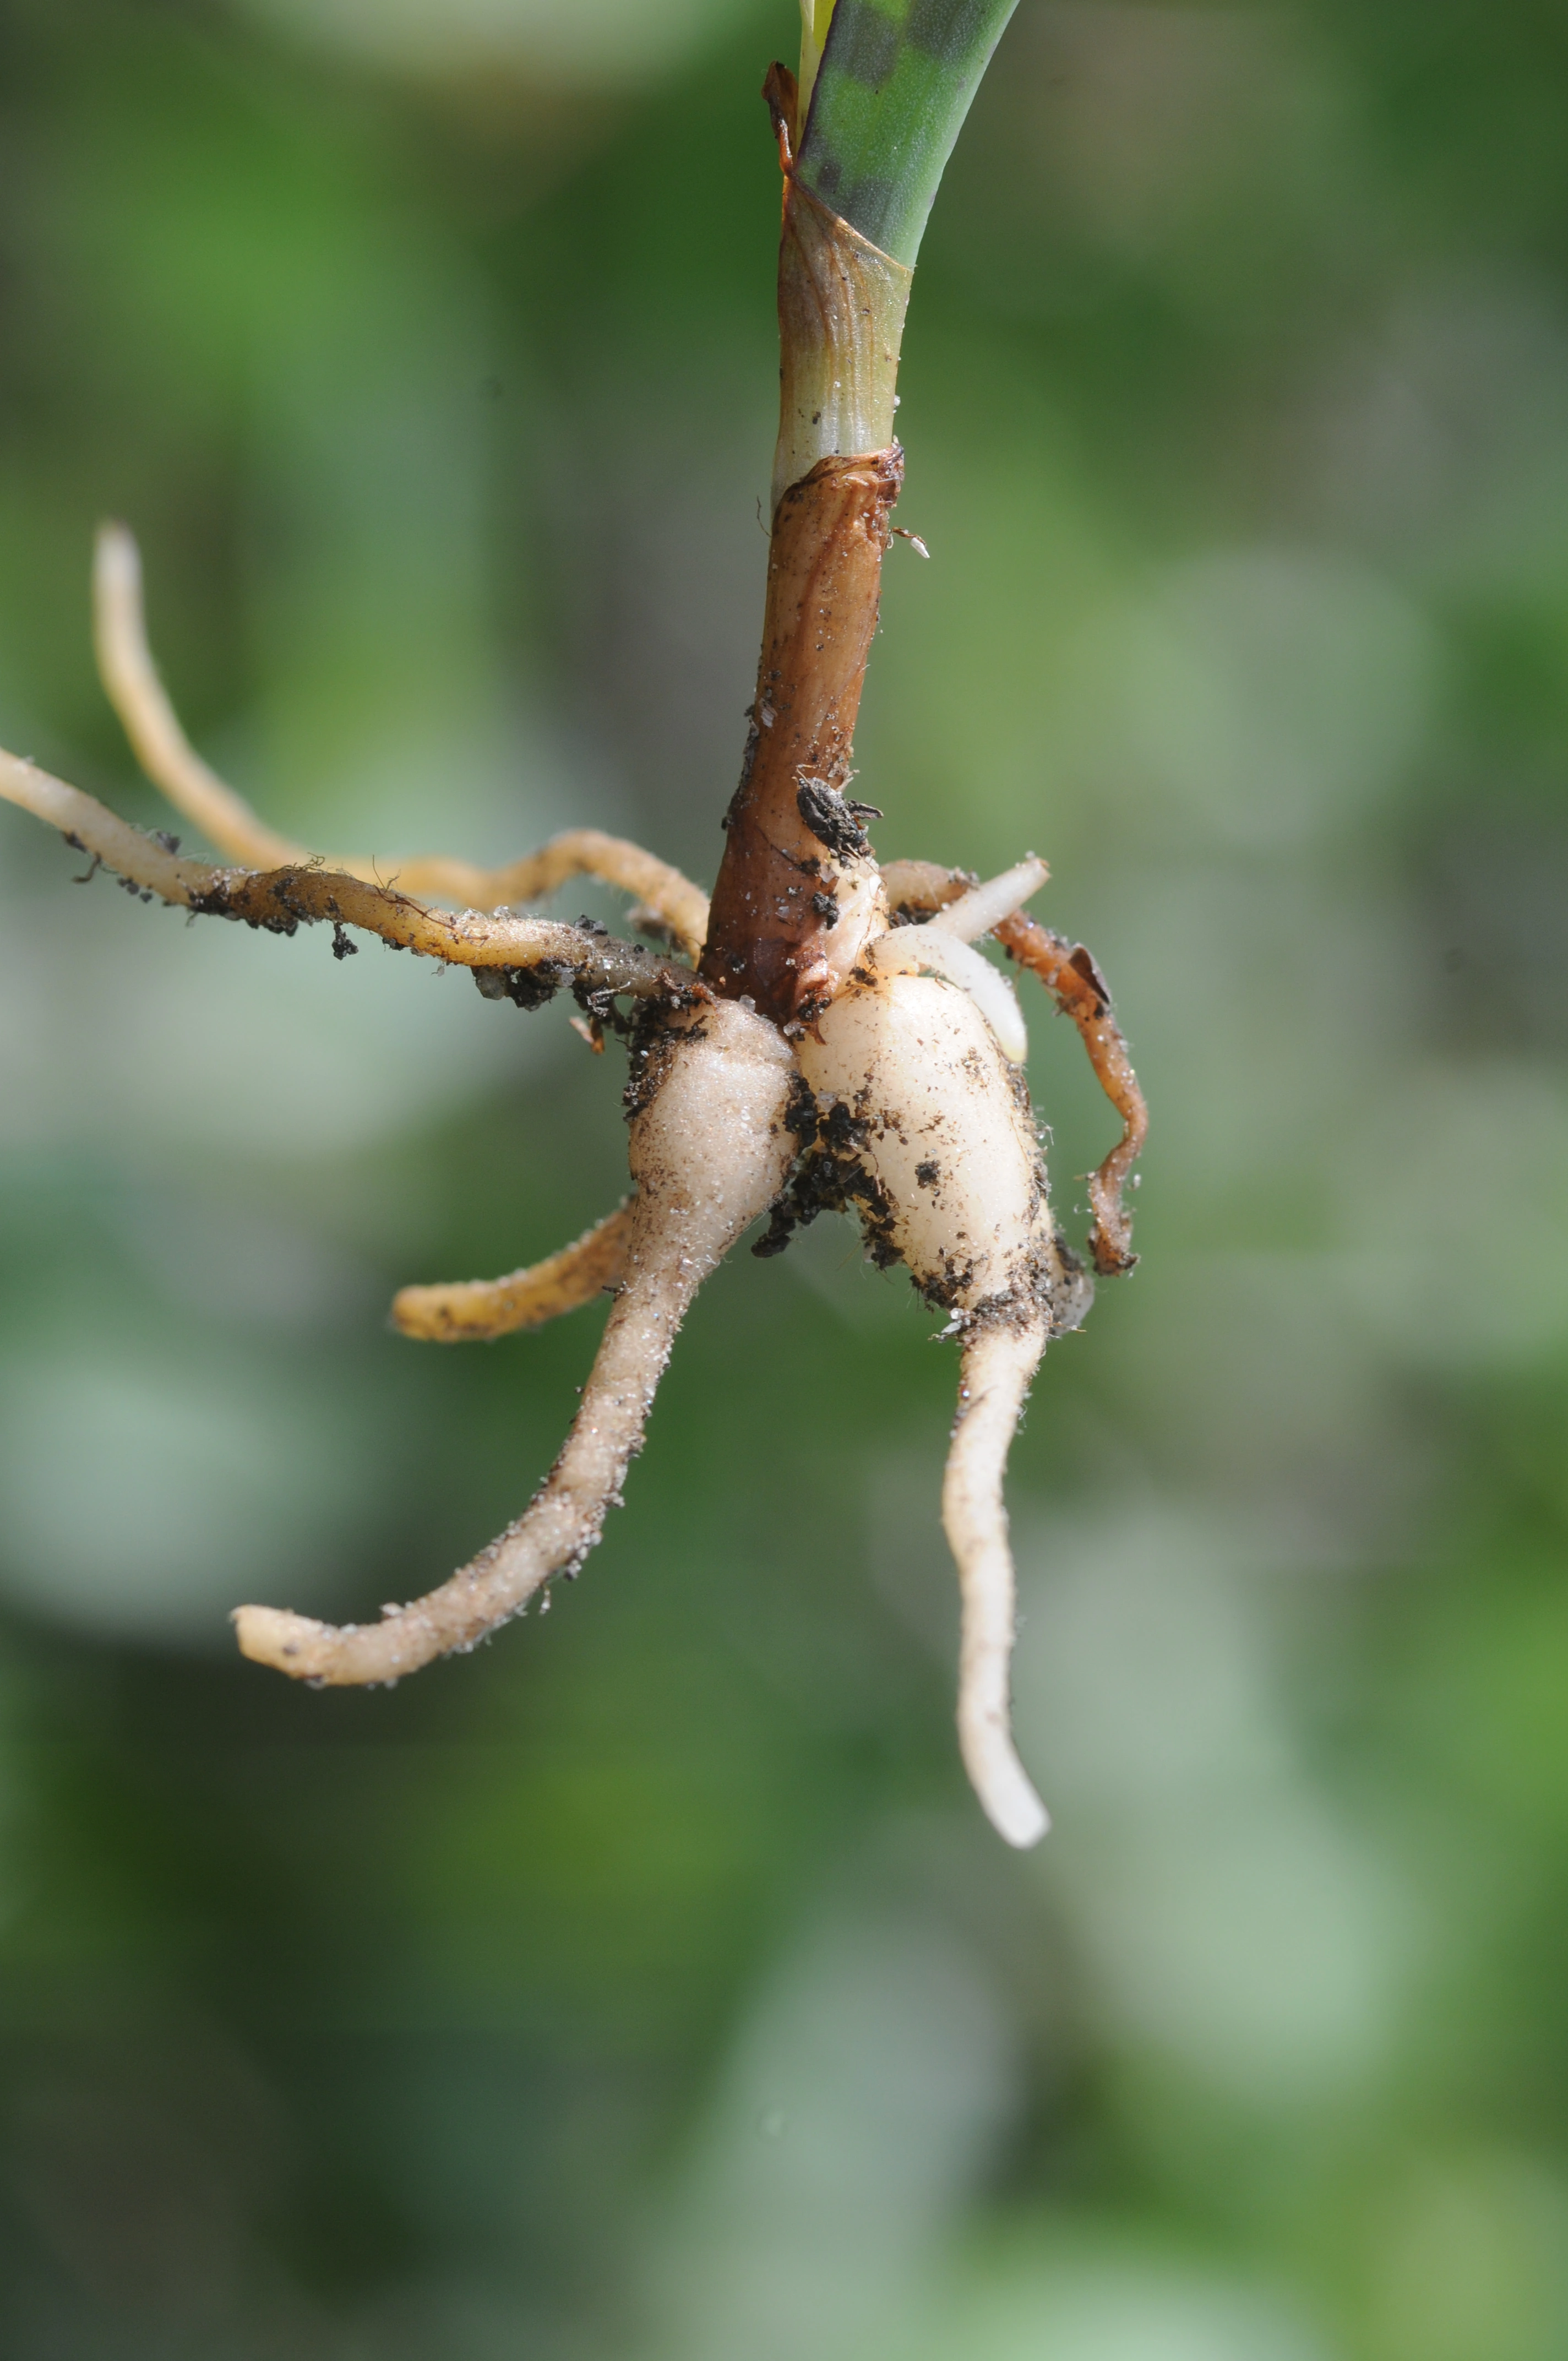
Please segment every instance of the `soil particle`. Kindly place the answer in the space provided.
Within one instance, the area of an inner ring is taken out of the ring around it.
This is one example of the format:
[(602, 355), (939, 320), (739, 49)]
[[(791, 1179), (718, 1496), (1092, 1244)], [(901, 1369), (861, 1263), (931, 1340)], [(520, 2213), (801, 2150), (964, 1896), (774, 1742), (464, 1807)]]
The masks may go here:
[(870, 1136), (868, 1123), (855, 1115), (847, 1102), (836, 1099), (820, 1120), (819, 1127), (822, 1139), (832, 1153), (840, 1158), (852, 1156), (865, 1146)]
[(570, 969), (563, 962), (546, 960), (527, 967), (475, 968), (471, 970), (477, 988), (483, 997), (497, 1001), (506, 999), (525, 1011), (536, 1011), (548, 1004), (570, 975)]
[(841, 792), (826, 781), (805, 775), (800, 781), (796, 799), (800, 816), (814, 837), (842, 861), (867, 856), (871, 849), (861, 820), (881, 818), (883, 813), (875, 807), (845, 798)]

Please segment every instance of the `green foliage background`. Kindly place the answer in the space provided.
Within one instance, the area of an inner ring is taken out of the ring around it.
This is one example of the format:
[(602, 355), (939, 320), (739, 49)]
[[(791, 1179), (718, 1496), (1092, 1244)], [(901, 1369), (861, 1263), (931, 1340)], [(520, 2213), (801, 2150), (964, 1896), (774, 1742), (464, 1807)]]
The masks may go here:
[[(903, 378), (908, 523), (935, 562), (894, 551), (859, 753), (882, 849), (997, 869), (1033, 846), (1054, 863), (1044, 915), (1089, 940), (1112, 978), (1154, 1107), (1136, 1271), (1048, 1361), (1016, 1457), (1021, 1740), (1058, 1823), (1037, 1857), (1007, 1855), (962, 1787), (950, 1730), (955, 1616), (935, 1517), (955, 1364), (900, 1282), (863, 1269), (846, 1229), (719, 1274), (683, 1338), (622, 1514), (556, 1611), (389, 1695), (306, 1695), (234, 1660), (224, 1613), (240, 1597), (360, 1613), (423, 1587), (506, 1521), (551, 1458), (593, 1346), (596, 1315), (471, 1354), (413, 1347), (383, 1325), (398, 1282), (505, 1269), (575, 1235), (623, 1186), (617, 1059), (369, 945), (352, 961), (133, 906), (17, 813), (0, 811), (0, 2345), (17, 2361), (1553, 2361), (1568, 2348), (1568, 34), (1542, 0), (1329, 0), (1222, 9), (1023, 1), (958, 150), (923, 249)], [(84, 589), (93, 521), (117, 511), (143, 536), (156, 643), (197, 741), (279, 822), (320, 842), (508, 856), (569, 821), (623, 829), (711, 878), (755, 660), (771, 437), (775, 164), (756, 84), (794, 38), (794, 1), (5, 0), (0, 32), (0, 739), (154, 819), (90, 671)], [(1034, 1070), (1069, 1229), (1109, 1128), (1066, 1029), (1036, 1013)]]

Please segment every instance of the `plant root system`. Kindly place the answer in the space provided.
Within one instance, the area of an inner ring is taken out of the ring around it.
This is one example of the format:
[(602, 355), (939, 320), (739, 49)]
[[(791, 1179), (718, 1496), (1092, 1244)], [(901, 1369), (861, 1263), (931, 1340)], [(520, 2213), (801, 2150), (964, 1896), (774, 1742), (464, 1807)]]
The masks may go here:
[[(36, 814), (136, 895), (288, 937), (325, 924), (336, 959), (353, 954), (353, 931), (473, 972), (481, 993), (532, 1011), (566, 991), (595, 1049), (613, 1032), (627, 1038), (632, 1198), (558, 1255), (496, 1281), (404, 1288), (392, 1313), (404, 1334), (449, 1344), (536, 1326), (609, 1290), (614, 1303), (562, 1453), (524, 1513), (439, 1588), (367, 1624), (337, 1627), (263, 1605), (236, 1610), (239, 1646), (249, 1658), (315, 1685), (388, 1684), (447, 1653), (467, 1651), (586, 1559), (622, 1488), (677, 1330), (699, 1286), (751, 1224), (768, 1216), (757, 1253), (780, 1252), (795, 1228), (827, 1209), (854, 1213), (873, 1263), (902, 1266), (962, 1347), (959, 1402), (942, 1499), (963, 1606), (958, 1722), (962, 1757), (983, 1808), (1010, 1844), (1034, 1844), (1048, 1823), (1014, 1746), (1008, 1699), (1015, 1584), (1002, 1491), (1009, 1447), (1043, 1349), (1083, 1320), (1093, 1283), (1052, 1220), (1041, 1138), (1024, 1077), (1025, 1020), (1009, 977), (977, 948), (987, 938), (1042, 983), (1077, 1027), (1124, 1131), (1091, 1180), (1093, 1268), (1109, 1276), (1135, 1263), (1123, 1191), (1146, 1133), (1146, 1112), (1105, 986), (1089, 953), (1024, 914), (1048, 873), (1033, 856), (988, 884), (926, 862), (879, 866), (867, 829), (880, 812), (852, 796), (852, 742), (904, 462), (893, 432), (898, 352), (915, 251), (945, 147), (920, 146), (902, 199), (868, 150), (846, 187), (897, 229), (898, 259), (828, 206), (846, 167), (835, 143), (881, 136), (829, 35), (806, 124), (793, 76), (775, 67), (766, 87), (785, 179), (779, 286), (783, 385), (763, 636), (746, 746), (711, 906), (698, 886), (635, 844), (585, 829), (499, 870), (449, 858), (319, 857), (269, 829), (192, 748), (159, 677), (145, 635), (138, 553), (123, 526), (103, 530), (94, 571), (96, 645), (105, 686), (148, 776), (233, 866), (193, 860), (30, 763), (0, 752), (0, 796)], [(674, 956), (519, 910), (579, 873), (603, 879), (634, 899), (633, 923)], [(919, 49), (920, 74), (947, 74), (949, 140), (1007, 9), (966, 16), (946, 65)]]

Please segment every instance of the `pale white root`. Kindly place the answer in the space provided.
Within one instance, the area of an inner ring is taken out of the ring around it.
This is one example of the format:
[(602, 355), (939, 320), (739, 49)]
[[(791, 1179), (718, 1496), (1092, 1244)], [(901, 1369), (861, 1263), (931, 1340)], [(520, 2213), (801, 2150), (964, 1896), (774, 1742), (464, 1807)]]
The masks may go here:
[(938, 976), (967, 994), (991, 1027), (1004, 1055), (1012, 1063), (1022, 1064), (1027, 1057), (1027, 1030), (1012, 982), (967, 941), (930, 923), (884, 931), (871, 945), (867, 961), (878, 974), (909, 973)]
[(617, 1289), (624, 1276), (632, 1224), (632, 1208), (625, 1203), (566, 1247), (542, 1261), (493, 1280), (406, 1286), (396, 1295), (391, 1309), (393, 1323), (402, 1334), (413, 1339), (447, 1343), (487, 1340), (543, 1324), (592, 1301), (601, 1291)]
[[(268, 827), (241, 796), (216, 774), (192, 747), (157, 670), (146, 633), (140, 555), (135, 538), (124, 524), (106, 523), (98, 531), (93, 566), (94, 644), (103, 684), (144, 771), (172, 804), (222, 851), (247, 867), (268, 869), (308, 863), (319, 856)], [(499, 869), (488, 870), (455, 857), (429, 855), (394, 861), (350, 855), (326, 857), (329, 869), (370, 882), (394, 884), (402, 891), (486, 910), (542, 898), (576, 874), (590, 874), (631, 895), (689, 957), (699, 956), (707, 931), (708, 898), (679, 872), (634, 844), (590, 829), (561, 833), (541, 851)]]
[(1049, 878), (1048, 865), (1033, 854), (1009, 871), (973, 888), (934, 912), (927, 924), (970, 943), (979, 939), (1023, 906)]
[(658, 1052), (663, 1078), (631, 1128), (631, 1168), (637, 1185), (624, 1278), (565, 1445), (531, 1507), (488, 1547), (436, 1590), (370, 1625), (334, 1627), (294, 1613), (247, 1605), (234, 1615), (242, 1653), (297, 1678), (334, 1686), (391, 1681), (451, 1651), (467, 1648), (519, 1611), (554, 1574), (576, 1568), (595, 1543), (635, 1453), (674, 1335), (696, 1290), (753, 1218), (764, 1212), (782, 1186), (796, 1145), (784, 1126), (793, 1060), (788, 1046), (772, 1024), (736, 1004), (723, 1002), (675, 1021)]
[(100, 526), (95, 541), (93, 577), (93, 642), (101, 681), (147, 777), (221, 851), (251, 868), (280, 867), (310, 860), (309, 851), (265, 825), (245, 800), (210, 768), (190, 744), (158, 674), (145, 632), (140, 554), (134, 537), (126, 526), (111, 522)]
[(963, 1762), (985, 1814), (1006, 1841), (1021, 1850), (1035, 1845), (1049, 1828), (1048, 1817), (1016, 1753), (1011, 1727), (1010, 1667), (1015, 1624), (1015, 1577), (1002, 1489), (1009, 1448), (1047, 1334), (1046, 1319), (1039, 1313), (1033, 1318), (978, 1324), (964, 1338), (959, 1413), (943, 1483), (943, 1526), (958, 1566), (962, 1609), (958, 1730)]

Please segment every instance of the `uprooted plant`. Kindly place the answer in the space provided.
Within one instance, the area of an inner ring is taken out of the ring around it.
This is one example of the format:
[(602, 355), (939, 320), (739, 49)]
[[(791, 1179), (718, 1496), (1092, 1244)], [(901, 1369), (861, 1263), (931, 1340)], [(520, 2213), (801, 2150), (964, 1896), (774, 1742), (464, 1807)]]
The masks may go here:
[[(1022, 914), (1048, 873), (1033, 856), (989, 884), (927, 862), (877, 863), (865, 824), (882, 814), (850, 797), (851, 744), (904, 462), (893, 432), (899, 346), (916, 255), (942, 167), (1013, 0), (805, 0), (800, 82), (775, 64), (765, 85), (784, 176), (779, 281), (783, 386), (762, 644), (746, 748), (713, 898), (640, 848), (590, 830), (573, 831), (499, 872), (442, 857), (387, 862), (318, 856), (274, 833), (190, 748), (147, 650), (136, 544), (120, 526), (102, 532), (93, 575), (97, 646), (104, 681), (147, 774), (236, 866), (196, 862), (24, 761), (0, 754), (0, 795), (35, 813), (140, 896), (284, 935), (325, 922), (342, 957), (353, 928), (473, 972), (481, 992), (532, 1010), (568, 990), (597, 1042), (612, 1027), (629, 1042), (631, 1199), (557, 1256), (498, 1281), (404, 1289), (393, 1314), (407, 1335), (455, 1342), (534, 1326), (609, 1290), (614, 1303), (566, 1444), (528, 1509), (477, 1558), (423, 1598), (341, 1629), (270, 1607), (237, 1609), (238, 1644), (249, 1658), (317, 1685), (387, 1684), (496, 1630), (556, 1576), (576, 1573), (618, 1499), (674, 1338), (696, 1290), (752, 1222), (771, 1217), (754, 1251), (771, 1255), (822, 1210), (854, 1212), (873, 1262), (903, 1266), (961, 1345), (960, 1395), (941, 1510), (962, 1587), (959, 1745), (981, 1804), (1004, 1839), (1028, 1846), (1048, 1824), (1011, 1741), (1008, 1679), (1015, 1601), (1002, 1485), (1011, 1438), (1046, 1343), (1083, 1320), (1092, 1280), (1052, 1223), (1039, 1133), (1022, 1075), (1025, 1026), (1011, 982), (974, 946), (989, 936), (1074, 1019), (1124, 1129), (1091, 1182), (1094, 1270), (1119, 1273), (1134, 1262), (1121, 1191), (1145, 1138), (1146, 1113), (1103, 985), (1088, 953)], [(584, 873), (635, 896), (634, 926), (669, 945), (668, 957), (517, 910)]]

